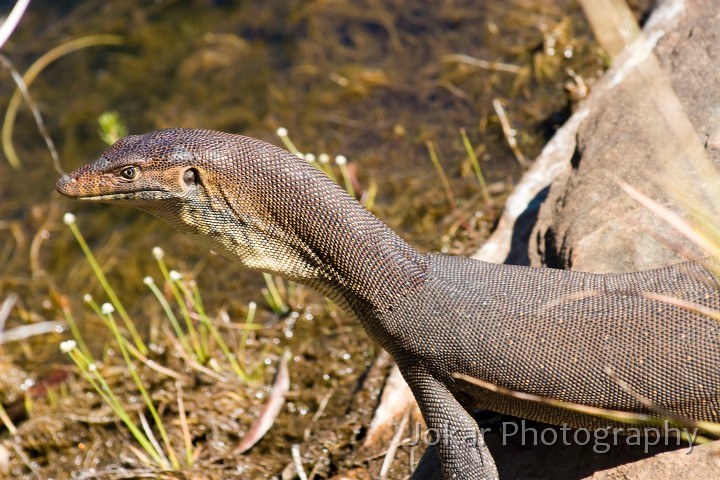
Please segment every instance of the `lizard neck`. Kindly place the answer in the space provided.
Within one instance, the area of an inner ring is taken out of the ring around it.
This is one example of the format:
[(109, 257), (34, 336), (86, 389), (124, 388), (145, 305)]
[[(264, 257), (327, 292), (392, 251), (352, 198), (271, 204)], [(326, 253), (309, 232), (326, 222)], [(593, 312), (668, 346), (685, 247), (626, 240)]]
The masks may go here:
[[(420, 287), (426, 280), (428, 264), (426, 257), (419, 253), (361, 205), (340, 189), (334, 199), (322, 198), (323, 208), (313, 208), (319, 235), (311, 235), (305, 240), (312, 250), (321, 254), (322, 266), (319, 276), (304, 283), (316, 289), (361, 320), (369, 317), (375, 318), (390, 310), (397, 299)], [(366, 330), (371, 330), (366, 324)]]
[[(198, 196), (194, 202), (182, 202), (179, 211), (164, 208), (155, 215), (169, 215), (168, 221), (220, 253), (253, 269), (275, 274), (312, 287), (355, 315), (362, 322), (373, 322), (384, 311), (391, 308), (397, 298), (425, 281), (427, 260), (383, 223), (318, 169), (293, 155), (270, 145), (253, 145), (258, 161), (237, 163), (219, 162), (198, 166), (207, 197)], [(191, 211), (202, 208), (201, 222), (189, 226)]]

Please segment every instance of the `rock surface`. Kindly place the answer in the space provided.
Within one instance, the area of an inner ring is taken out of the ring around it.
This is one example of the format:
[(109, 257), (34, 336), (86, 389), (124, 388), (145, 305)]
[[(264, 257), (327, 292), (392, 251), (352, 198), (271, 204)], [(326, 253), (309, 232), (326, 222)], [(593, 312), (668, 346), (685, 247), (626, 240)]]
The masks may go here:
[(700, 252), (661, 219), (622, 191), (618, 182), (625, 182), (667, 207), (680, 211), (678, 203), (665, 191), (679, 189), (682, 195), (691, 195), (704, 208), (712, 212), (714, 208), (712, 190), (717, 188), (717, 171), (706, 172), (707, 165), (697, 162), (720, 163), (720, 120), (718, 116), (720, 92), (716, 85), (720, 72), (720, 9), (717, 2), (706, 0), (689, 1), (676, 29), (661, 38), (649, 59), (637, 63), (623, 74), (610, 71), (603, 82), (601, 93), (593, 96), (588, 117), (581, 123), (577, 137), (577, 146), (569, 169), (554, 182), (542, 207), (531, 241), (529, 254), (532, 265), (606, 273), (636, 271), (670, 264), (682, 259), (676, 251), (678, 246)]
[[(654, 35), (652, 25), (645, 30), (648, 41), (658, 40), (652, 54), (643, 59), (631, 51), (625, 65), (611, 70), (593, 92), (592, 98), (583, 107), (588, 113), (578, 129), (576, 147), (569, 166), (551, 185), (530, 239), (529, 256), (532, 265), (605, 273), (635, 271), (663, 266), (682, 260), (678, 248), (692, 255), (703, 255), (700, 250), (661, 219), (624, 192), (619, 184), (624, 181), (662, 205), (685, 216), (680, 197), (690, 198), (709, 213), (710, 218), (717, 219), (720, 152), (720, 91), (717, 87), (720, 68), (720, 5), (713, 0), (696, 0), (687, 2), (667, 1), (659, 5), (661, 15), (682, 10), (682, 14), (664, 19), (665, 25), (676, 23), (666, 35)], [(615, 467), (596, 471), (587, 477), (594, 480), (696, 478), (720, 478), (720, 441), (691, 450), (683, 449), (662, 453)], [(577, 469), (563, 472), (565, 478), (581, 478), (583, 468), (579, 464)], [(586, 461), (593, 464), (599, 455), (590, 455)]]
[(717, 441), (695, 447), (689, 454), (687, 450), (681, 450), (659, 454), (653, 457), (598, 472), (589, 477), (589, 480), (658, 480), (684, 478), (689, 479), (703, 479), (720, 478), (720, 442)]

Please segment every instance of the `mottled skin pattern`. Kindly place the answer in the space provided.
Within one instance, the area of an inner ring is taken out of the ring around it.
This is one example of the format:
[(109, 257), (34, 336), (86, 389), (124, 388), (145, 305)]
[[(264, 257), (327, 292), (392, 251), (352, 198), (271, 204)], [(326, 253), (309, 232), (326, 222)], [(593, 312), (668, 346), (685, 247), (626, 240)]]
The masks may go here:
[[(120, 140), (97, 160), (60, 179), (57, 191), (78, 199), (130, 205), (156, 215), (213, 250), (248, 267), (286, 277), (318, 289), (356, 317), (372, 339), (393, 355), (419, 404), (427, 424), (439, 435), (437, 447), (445, 478), (474, 479), (498, 477), (494, 463), (468, 410), (483, 408), (547, 422), (594, 428), (608, 424), (597, 418), (496, 394), (453, 377), (459, 372), (513, 390), (596, 407), (647, 413), (637, 396), (644, 396), (661, 408), (698, 420), (720, 421), (720, 323), (683, 308), (652, 298), (648, 291), (719, 309), (718, 279), (700, 266), (688, 263), (635, 274), (604, 275), (490, 264), (465, 258), (419, 253), (314, 167), (281, 149), (251, 138), (205, 130), (169, 129)], [(608, 368), (634, 389), (631, 395), (606, 373)]]

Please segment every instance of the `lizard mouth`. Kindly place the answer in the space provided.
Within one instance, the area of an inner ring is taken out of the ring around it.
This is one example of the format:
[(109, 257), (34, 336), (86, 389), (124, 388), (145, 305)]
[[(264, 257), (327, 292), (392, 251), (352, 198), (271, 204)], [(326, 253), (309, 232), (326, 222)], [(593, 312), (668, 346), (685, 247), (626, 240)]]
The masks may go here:
[(128, 201), (141, 200), (145, 201), (154, 200), (161, 200), (170, 198), (171, 194), (161, 189), (148, 188), (122, 192), (103, 193), (97, 192), (97, 187), (85, 185), (69, 176), (65, 176), (56, 183), (56, 190), (60, 193), (71, 198), (85, 201), (100, 202), (107, 202)]
[(78, 200), (101, 202), (113, 202), (125, 200), (161, 200), (170, 198), (169, 194), (161, 190), (142, 190), (138, 191), (98, 195), (69, 195)]

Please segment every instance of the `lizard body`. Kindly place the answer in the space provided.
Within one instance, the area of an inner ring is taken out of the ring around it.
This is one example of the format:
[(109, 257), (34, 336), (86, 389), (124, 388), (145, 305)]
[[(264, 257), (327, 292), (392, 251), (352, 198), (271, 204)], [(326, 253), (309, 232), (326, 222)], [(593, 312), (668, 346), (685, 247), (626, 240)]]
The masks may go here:
[[(496, 468), (469, 410), (482, 408), (550, 423), (594, 428), (609, 424), (599, 418), (490, 392), (455, 378), (456, 372), (509, 389), (596, 407), (651, 414), (636, 396), (643, 396), (662, 409), (696, 420), (720, 421), (720, 322), (652, 297), (649, 293), (676, 298), (706, 307), (720, 309), (720, 294), (716, 277), (699, 265), (685, 263), (646, 272), (609, 275), (491, 264), (465, 258), (419, 253), (315, 167), (280, 148), (246, 137), (204, 130), (168, 129), (120, 140), (95, 161), (58, 180), (57, 190), (78, 199), (130, 205), (154, 214), (211, 249), (250, 268), (274, 274), (314, 287), (356, 317), (371, 338), (391, 353), (412, 390), (429, 428), (434, 432), (445, 478), (465, 479), (497, 478)], [(638, 395), (628, 393), (606, 374), (608, 367)]]

